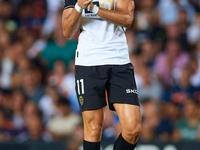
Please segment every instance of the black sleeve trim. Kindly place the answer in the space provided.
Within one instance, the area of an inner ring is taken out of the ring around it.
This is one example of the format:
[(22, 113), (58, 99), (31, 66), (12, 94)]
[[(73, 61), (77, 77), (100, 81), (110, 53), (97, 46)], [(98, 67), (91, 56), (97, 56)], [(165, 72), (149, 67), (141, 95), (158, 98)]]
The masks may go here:
[(74, 8), (77, 1), (78, 0), (65, 0), (64, 3), (64, 9), (73, 8)]

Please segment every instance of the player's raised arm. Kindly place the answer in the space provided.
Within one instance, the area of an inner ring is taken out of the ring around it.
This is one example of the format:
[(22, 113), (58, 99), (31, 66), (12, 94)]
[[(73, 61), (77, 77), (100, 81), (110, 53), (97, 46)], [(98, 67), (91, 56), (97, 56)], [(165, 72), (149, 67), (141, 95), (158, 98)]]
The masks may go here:
[(92, 3), (88, 6), (88, 10), (95, 12), (97, 15), (105, 19), (106, 20), (113, 22), (115, 24), (123, 26), (127, 28), (130, 28), (132, 24), (134, 16), (133, 14), (135, 7), (135, 5), (133, 1), (131, 0), (117, 0), (116, 7), (116, 11), (109, 10), (99, 7), (93, 5), (93, 3)]
[(82, 10), (88, 6), (88, 4), (92, 2), (92, 0), (78, 0), (77, 4), (76, 1), (77, 0), (65, 0), (65, 4), (62, 18), (62, 22), (63, 34), (66, 38), (71, 39), (75, 33), (78, 29), (80, 25), (80, 20), (82, 12)]

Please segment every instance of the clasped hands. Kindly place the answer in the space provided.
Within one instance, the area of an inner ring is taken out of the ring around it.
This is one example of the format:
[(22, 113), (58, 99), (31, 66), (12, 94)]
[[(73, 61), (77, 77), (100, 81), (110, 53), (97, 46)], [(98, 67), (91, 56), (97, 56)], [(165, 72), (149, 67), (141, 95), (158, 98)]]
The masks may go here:
[(78, 0), (78, 2), (77, 2), (80, 8), (81, 7), (83, 10), (84, 8), (85, 10), (86, 6), (89, 11), (93, 10), (94, 6), (93, 2), (92, 1), (94, 0)]

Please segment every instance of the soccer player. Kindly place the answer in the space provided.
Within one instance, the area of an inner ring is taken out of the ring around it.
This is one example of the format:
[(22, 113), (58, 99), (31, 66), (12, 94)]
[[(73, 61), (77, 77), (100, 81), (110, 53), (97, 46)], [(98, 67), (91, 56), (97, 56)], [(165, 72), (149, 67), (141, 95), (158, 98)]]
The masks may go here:
[(76, 91), (83, 118), (84, 126), (84, 140), (83, 144), (84, 150), (100, 150), (100, 145), (103, 122), (104, 117), (102, 108), (106, 105), (105, 89), (108, 94), (108, 101), (110, 110), (116, 111), (120, 121), (122, 132), (119, 136), (114, 145), (114, 150), (132, 150), (135, 148), (141, 129), (141, 115), (137, 89), (135, 83), (133, 66), (131, 64), (129, 58), (127, 42), (126, 41), (125, 30), (131, 26), (133, 21), (133, 16), (135, 4), (132, 0), (100, 0), (95, 1), (89, 0), (65, 0), (62, 22), (64, 36), (71, 39), (79, 27), (81, 30), (79, 37), (78, 46), (76, 51), (75, 66)]

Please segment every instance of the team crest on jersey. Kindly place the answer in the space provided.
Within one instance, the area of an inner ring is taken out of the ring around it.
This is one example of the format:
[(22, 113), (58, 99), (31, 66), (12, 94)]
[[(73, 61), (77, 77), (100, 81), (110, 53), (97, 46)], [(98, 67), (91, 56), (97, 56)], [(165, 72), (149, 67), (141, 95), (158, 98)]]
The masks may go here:
[(83, 97), (81, 96), (80, 95), (79, 100), (80, 104), (83, 105), (84, 101)]

